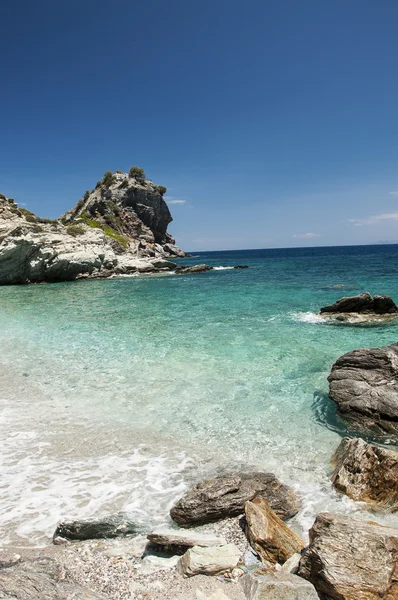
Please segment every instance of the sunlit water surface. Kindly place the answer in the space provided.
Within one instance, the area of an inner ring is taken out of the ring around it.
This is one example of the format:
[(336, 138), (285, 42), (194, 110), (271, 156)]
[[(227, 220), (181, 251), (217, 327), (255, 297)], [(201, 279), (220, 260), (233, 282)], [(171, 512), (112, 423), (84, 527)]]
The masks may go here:
[[(362, 507), (332, 491), (330, 459), (345, 429), (335, 418), (333, 403), (327, 399), (327, 377), (337, 356), (360, 346), (380, 346), (397, 341), (398, 326), (352, 327), (322, 324), (315, 314), (321, 306), (361, 291), (389, 294), (398, 299), (398, 246), (357, 247), (202, 253), (180, 263), (206, 262), (216, 267), (249, 264), (248, 270), (219, 269), (199, 275), (129, 278), (35, 286), (0, 288), (1, 402), (0, 434), (1, 438), (0, 524), (4, 544), (47, 544), (59, 518), (85, 518), (125, 510), (145, 527), (167, 522), (170, 505), (195, 481), (208, 474), (242, 468), (265, 468), (295, 488), (302, 499), (302, 508), (292, 524), (304, 537), (318, 511), (329, 510), (369, 517)], [(397, 517), (377, 515), (378, 520), (398, 525)]]

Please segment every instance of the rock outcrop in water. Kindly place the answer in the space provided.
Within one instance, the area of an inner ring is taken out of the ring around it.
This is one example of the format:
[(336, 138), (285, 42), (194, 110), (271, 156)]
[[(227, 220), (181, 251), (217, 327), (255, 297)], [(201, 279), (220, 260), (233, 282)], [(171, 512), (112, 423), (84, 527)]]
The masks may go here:
[(332, 367), (331, 373), (328, 378), (329, 384), (329, 395), (336, 402), (338, 409), (338, 414), (353, 425), (357, 429), (384, 436), (389, 435), (398, 436), (398, 343), (380, 348), (358, 349), (341, 356)]
[(390, 296), (376, 296), (372, 297), (368, 292), (350, 297), (343, 297), (334, 304), (320, 308), (320, 315), (327, 318), (332, 318), (339, 321), (355, 323), (379, 322), (384, 320), (398, 317), (398, 308)]
[(355, 439), (343, 438), (334, 456), (335, 469), (331, 480), (336, 488), (354, 500), (367, 502), (388, 510), (398, 511), (398, 453), (392, 450), (369, 444), (361, 439)]
[(299, 504), (294, 491), (289, 487), (283, 484), (271, 473), (257, 472), (253, 473), (239, 473), (216, 477), (199, 483), (184, 495), (171, 510), (170, 514), (173, 520), (183, 527), (188, 527), (212, 522), (244, 513), (244, 503), (258, 496), (265, 498), (271, 507), (280, 518), (285, 520), (293, 516), (298, 512)]
[(73, 209), (57, 220), (41, 219), (26, 209), (18, 207), (13, 200), (0, 195), (0, 284), (10, 284), (64, 281), (90, 277), (104, 277), (114, 274), (127, 274), (160, 270), (152, 264), (157, 260), (169, 257), (186, 255), (175, 244), (167, 229), (172, 217), (163, 196), (165, 189), (147, 180), (138, 180), (125, 174), (110, 175), (84, 196)]

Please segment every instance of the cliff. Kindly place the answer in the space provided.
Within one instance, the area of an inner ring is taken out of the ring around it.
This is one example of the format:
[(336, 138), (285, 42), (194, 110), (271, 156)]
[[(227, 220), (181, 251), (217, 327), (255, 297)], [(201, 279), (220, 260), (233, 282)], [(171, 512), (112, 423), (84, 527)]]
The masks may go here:
[(26, 209), (18, 207), (13, 200), (0, 195), (0, 284), (7, 284), (62, 281), (83, 278), (105, 277), (115, 274), (130, 274), (136, 272), (149, 272), (173, 267), (160, 259), (184, 255), (166, 229), (173, 218), (163, 197), (165, 189), (141, 177), (137, 178), (121, 173), (112, 174), (108, 172), (92, 191), (86, 193), (73, 209), (57, 220), (41, 219)]

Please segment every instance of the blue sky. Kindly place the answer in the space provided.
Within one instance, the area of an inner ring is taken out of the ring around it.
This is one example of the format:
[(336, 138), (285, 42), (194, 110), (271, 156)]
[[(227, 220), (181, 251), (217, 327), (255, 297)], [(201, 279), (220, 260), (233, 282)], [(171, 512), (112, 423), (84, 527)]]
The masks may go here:
[(59, 0), (2, 0), (2, 39), (0, 113), (0, 191), (42, 216), (58, 217), (96, 184), (106, 170), (126, 170), (134, 164), (144, 167), (150, 179), (168, 187), (168, 196), (174, 220), (170, 227), (179, 245), (187, 250), (353, 244), (398, 241), (398, 0), (390, 0), (218, 0), (116, 0)]

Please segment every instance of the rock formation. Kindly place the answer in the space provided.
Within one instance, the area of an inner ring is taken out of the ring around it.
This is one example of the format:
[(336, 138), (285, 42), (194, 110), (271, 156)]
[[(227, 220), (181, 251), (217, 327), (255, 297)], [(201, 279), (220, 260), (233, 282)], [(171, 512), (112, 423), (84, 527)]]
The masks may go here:
[(277, 572), (271, 570), (265, 571), (260, 569), (242, 577), (240, 581), (247, 600), (318, 600), (318, 595), (313, 585), (309, 582), (293, 574)]
[(398, 435), (398, 343), (380, 348), (358, 349), (341, 356), (332, 367), (331, 373), (328, 378), (329, 384), (329, 395), (336, 402), (340, 416), (347, 420), (356, 428), (380, 435)]
[(293, 554), (301, 553), (305, 546), (303, 542), (274, 512), (263, 498), (257, 497), (245, 504), (246, 527), (246, 534), (251, 546), (258, 554), (264, 562), (284, 564)]
[(398, 308), (390, 296), (372, 296), (367, 292), (361, 294), (351, 297), (343, 297), (333, 304), (320, 309), (320, 315), (327, 318), (331, 318), (355, 324), (378, 322), (384, 320), (398, 317)]
[(392, 450), (371, 445), (360, 439), (343, 438), (334, 456), (335, 468), (332, 478), (334, 486), (354, 500), (368, 502), (388, 510), (398, 510), (398, 453)]
[(310, 546), (300, 564), (299, 575), (311, 582), (319, 593), (332, 600), (394, 600), (398, 598), (398, 583), (396, 575), (398, 564), (398, 529), (382, 526), (376, 523), (363, 521), (348, 516), (320, 513), (310, 531)]
[(199, 483), (184, 495), (171, 510), (170, 514), (173, 520), (183, 527), (189, 527), (211, 522), (238, 515), (244, 512), (245, 502), (251, 500), (258, 495), (264, 497), (279, 517), (283, 519), (287, 519), (293, 516), (298, 512), (299, 504), (293, 490), (280, 482), (272, 473), (257, 472), (253, 473), (239, 473), (216, 477)]
[(149, 534), (148, 533), (147, 539), (153, 544), (167, 548), (189, 548), (195, 546), (209, 547), (212, 546), (221, 546), (227, 543), (223, 537), (186, 529), (182, 530), (163, 527), (155, 530)]
[(124, 514), (121, 513), (96, 520), (88, 520), (62, 521), (58, 523), (53, 539), (62, 538), (70, 540), (82, 540), (120, 537), (128, 535), (135, 535), (141, 532), (140, 528), (136, 524), (131, 522)]
[(188, 577), (200, 574), (215, 575), (233, 569), (238, 563), (241, 553), (235, 544), (228, 544), (223, 546), (203, 547), (196, 546), (188, 550), (181, 558), (177, 566), (178, 571), (182, 574)]
[[(113, 274), (128, 274), (142, 271), (159, 270), (151, 264), (157, 259), (185, 255), (175, 244), (175, 240), (166, 232), (172, 217), (163, 196), (165, 189), (146, 180), (140, 180), (122, 174), (115, 176), (111, 174), (86, 194), (73, 209), (57, 220), (41, 219), (26, 209), (18, 207), (13, 200), (0, 195), (0, 284), (61, 281), (87, 277), (104, 277)], [(162, 266), (168, 270), (176, 265)]]

